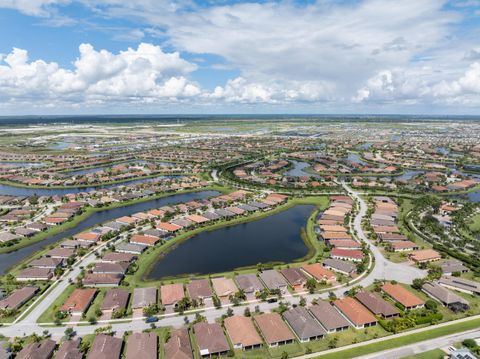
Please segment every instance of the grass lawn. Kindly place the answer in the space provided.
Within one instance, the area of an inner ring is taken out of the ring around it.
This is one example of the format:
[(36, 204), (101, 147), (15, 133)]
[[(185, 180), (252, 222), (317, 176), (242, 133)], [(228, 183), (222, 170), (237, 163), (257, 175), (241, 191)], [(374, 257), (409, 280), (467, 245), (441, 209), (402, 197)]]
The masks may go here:
[(480, 213), (478, 214), (477, 214), (472, 217), (471, 218), (469, 222), (469, 227), (472, 232), (480, 232)]
[(429, 351), (428, 351), (418, 354), (401, 358), (404, 359), (442, 359), (445, 357), (446, 353), (439, 349), (434, 349)]
[(437, 328), (422, 332), (409, 334), (399, 337), (384, 340), (380, 342), (362, 345), (358, 347), (343, 350), (332, 353), (318, 355), (316, 358), (325, 359), (335, 359), (340, 358), (344, 359), (353, 358), (364, 355), (407, 345), (464, 331), (476, 329), (480, 326), (480, 319), (474, 319), (472, 320), (460, 323), (455, 323), (443, 327)]
[[(55, 319), (54, 317), (54, 313), (59, 310), (59, 309), (70, 295), (76, 287), (74, 285), (70, 285), (65, 291), (63, 291), (61, 295), (55, 299), (55, 300), (49, 308), (38, 318), (37, 322), (40, 323), (53, 323)], [(69, 319), (67, 316), (67, 318), (62, 321), (66, 323)]]

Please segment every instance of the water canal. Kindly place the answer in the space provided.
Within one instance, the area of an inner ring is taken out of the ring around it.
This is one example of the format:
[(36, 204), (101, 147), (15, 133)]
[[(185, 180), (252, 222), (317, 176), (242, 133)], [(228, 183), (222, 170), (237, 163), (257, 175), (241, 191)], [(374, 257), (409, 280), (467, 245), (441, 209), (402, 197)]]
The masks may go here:
[(308, 218), (315, 207), (311, 205), (299, 205), (276, 214), (254, 221), (235, 225), (211, 231), (206, 231), (192, 237), (183, 242), (162, 257), (152, 268), (148, 276), (149, 280), (191, 274), (219, 273), (233, 270), (237, 268), (255, 265), (259, 263), (278, 262), (283, 262), (287, 263), (307, 255), (308, 249), (301, 237), (301, 228), (306, 226)]
[(134, 213), (161, 207), (165, 205), (169, 205), (191, 201), (219, 195), (218, 191), (203, 191), (180, 194), (178, 194), (134, 204), (128, 206), (111, 209), (102, 210), (95, 213), (74, 227), (56, 235), (51, 236), (44, 240), (10, 253), (0, 254), (0, 275), (5, 274), (8, 269), (37, 251), (48, 245), (69, 237), (74, 235), (86, 229), (117, 218), (130, 215)]

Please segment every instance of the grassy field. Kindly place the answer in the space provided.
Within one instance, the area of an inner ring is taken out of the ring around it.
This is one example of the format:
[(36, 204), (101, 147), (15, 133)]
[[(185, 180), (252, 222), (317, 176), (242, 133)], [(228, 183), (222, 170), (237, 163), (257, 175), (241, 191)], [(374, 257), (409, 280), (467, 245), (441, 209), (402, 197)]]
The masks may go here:
[(428, 351), (414, 355), (405, 357), (401, 359), (443, 359), (446, 354), (446, 353), (439, 349), (435, 349)]
[(476, 214), (470, 219), (469, 223), (469, 227), (472, 232), (480, 232), (480, 214)]

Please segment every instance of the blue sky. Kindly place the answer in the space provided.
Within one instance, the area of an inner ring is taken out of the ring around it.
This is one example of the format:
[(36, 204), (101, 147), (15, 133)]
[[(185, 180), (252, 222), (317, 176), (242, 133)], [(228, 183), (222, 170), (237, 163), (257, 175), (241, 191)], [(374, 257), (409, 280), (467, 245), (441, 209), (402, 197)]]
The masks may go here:
[(245, 1), (139, 0), (0, 0), (0, 114), (191, 113), (377, 113), (480, 114), (480, 0), (439, 1), (435, 0), (293, 1)]

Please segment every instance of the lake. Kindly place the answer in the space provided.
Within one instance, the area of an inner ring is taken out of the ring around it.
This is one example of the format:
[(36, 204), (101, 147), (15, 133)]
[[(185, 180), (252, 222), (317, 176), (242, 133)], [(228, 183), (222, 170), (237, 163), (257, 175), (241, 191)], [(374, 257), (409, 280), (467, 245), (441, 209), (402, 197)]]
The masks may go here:
[(134, 204), (128, 206), (111, 209), (102, 210), (95, 213), (74, 227), (63, 232), (31, 245), (9, 253), (0, 254), (0, 275), (4, 275), (8, 268), (13, 266), (20, 261), (46, 246), (79, 233), (89, 228), (115, 219), (124, 216), (128, 216), (136, 212), (145, 211), (161, 207), (165, 205), (170, 205), (177, 204), (219, 195), (218, 191), (201, 191), (181, 194), (177, 194), (161, 198)]
[(235, 225), (211, 231), (206, 231), (196, 235), (183, 242), (159, 259), (148, 275), (148, 279), (154, 279), (191, 274), (204, 274), (231, 271), (237, 268), (255, 265), (259, 263), (278, 262), (283, 262), (287, 263), (304, 256), (308, 253), (308, 249), (300, 236), (301, 228), (306, 226), (308, 218), (315, 207), (311, 205), (298, 205), (282, 212), (254, 221)]
[(288, 161), (292, 163), (293, 167), (284, 173), (284, 176), (297, 177), (304, 177), (302, 176), (320, 178), (321, 176), (317, 174), (311, 173), (304, 171), (304, 169), (313, 166), (310, 163), (293, 160)]

